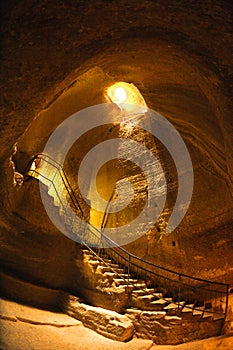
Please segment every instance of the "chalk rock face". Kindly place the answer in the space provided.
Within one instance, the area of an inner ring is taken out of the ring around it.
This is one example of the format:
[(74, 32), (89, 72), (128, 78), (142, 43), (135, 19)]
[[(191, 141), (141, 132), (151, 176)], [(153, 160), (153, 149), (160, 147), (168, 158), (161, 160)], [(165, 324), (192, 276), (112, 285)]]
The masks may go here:
[(67, 306), (67, 313), (71, 316), (79, 320), (86, 326), (94, 330), (98, 333), (103, 335), (108, 338), (119, 341), (127, 341), (131, 339), (134, 333), (134, 325), (127, 316), (119, 314), (113, 311), (108, 310), (101, 308), (94, 307), (81, 303), (74, 298), (70, 297)]

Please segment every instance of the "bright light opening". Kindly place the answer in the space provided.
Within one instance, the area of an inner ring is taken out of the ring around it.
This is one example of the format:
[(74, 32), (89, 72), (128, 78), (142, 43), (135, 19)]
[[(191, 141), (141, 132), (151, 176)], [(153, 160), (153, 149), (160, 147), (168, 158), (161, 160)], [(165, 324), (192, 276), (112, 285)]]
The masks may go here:
[(143, 114), (148, 111), (147, 110), (147, 106), (145, 101), (142, 95), (138, 89), (134, 84), (130, 83), (122, 82), (118, 82), (108, 87), (105, 92), (105, 96), (109, 102), (112, 102), (116, 104), (121, 110), (124, 114), (125, 115), (136, 115)]
[(121, 102), (119, 103), (125, 102), (127, 98), (127, 94), (126, 90), (122, 87), (117, 87), (114, 92), (114, 97), (115, 97), (117, 101), (115, 102)]

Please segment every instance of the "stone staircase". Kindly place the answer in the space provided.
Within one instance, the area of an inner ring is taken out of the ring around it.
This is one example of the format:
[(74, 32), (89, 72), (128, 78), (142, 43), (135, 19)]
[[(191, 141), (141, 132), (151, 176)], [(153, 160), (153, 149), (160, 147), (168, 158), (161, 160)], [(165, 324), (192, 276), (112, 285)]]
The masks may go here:
[(192, 316), (196, 319), (198, 318), (215, 320), (224, 319), (224, 313), (215, 313), (211, 306), (207, 308), (199, 302), (198, 306), (194, 304), (190, 304), (183, 300), (177, 301), (170, 297), (166, 297), (161, 291), (161, 288), (147, 288), (147, 281), (140, 280), (131, 275), (126, 273), (125, 269), (114, 262), (109, 257), (101, 255), (100, 258), (94, 251), (92, 252), (84, 247), (83, 249), (84, 261), (87, 261), (92, 267), (93, 272), (97, 273), (99, 285), (104, 288), (108, 288), (112, 287), (119, 290), (123, 291), (129, 295), (128, 304), (125, 306), (137, 310), (135, 309), (150, 311), (161, 311), (166, 312), (167, 315), (178, 315), (186, 319)]
[(167, 297), (159, 290), (147, 286), (147, 281), (137, 279), (131, 274), (128, 275), (124, 267), (120, 266), (105, 255), (98, 256), (95, 251), (91, 251), (85, 247), (83, 247), (84, 264), (88, 264), (92, 272), (98, 276), (98, 281), (97, 286), (103, 293), (107, 290), (114, 290), (119, 293), (127, 294), (127, 298), (120, 312), (124, 314), (133, 322), (135, 329), (134, 336), (146, 339), (151, 339), (157, 344), (174, 344), (220, 335), (224, 322), (224, 313), (215, 313), (211, 307), (207, 308), (203, 305), (190, 304), (184, 300), (176, 301), (171, 298)]
[[(99, 306), (125, 314), (133, 323), (135, 328), (135, 336), (147, 339), (151, 339), (157, 344), (176, 344), (197, 339), (206, 338), (212, 336), (216, 336), (220, 334), (224, 323), (225, 314), (222, 308), (222, 299), (218, 298), (216, 305), (212, 305), (212, 299), (205, 300), (198, 296), (195, 298), (182, 296), (185, 289), (188, 288), (188, 284), (176, 281), (183, 290), (178, 296), (173, 293), (173, 283), (169, 287), (161, 284), (161, 277), (157, 282), (152, 273), (153, 281), (149, 278), (140, 277), (144, 274), (137, 273), (127, 264), (127, 260), (117, 260), (116, 255), (111, 254), (111, 250), (98, 247), (96, 243), (102, 234), (93, 235), (91, 243), (90, 236), (93, 232), (89, 232), (89, 237), (86, 241), (82, 237), (81, 244), (82, 256), (79, 261), (79, 265), (84, 283), (83, 291), (85, 291), (83, 297), (91, 304), (95, 306)], [(37, 174), (34, 176), (32, 171), (29, 171), (29, 176), (35, 177), (41, 181), (48, 187), (48, 195), (53, 198), (54, 204), (58, 209), (63, 224), (72, 235), (76, 234), (80, 235), (80, 224), (68, 215), (66, 210), (62, 204), (67, 194), (67, 188), (63, 181), (62, 176), (56, 178), (56, 182), (51, 184), (52, 172), (51, 165), (42, 172), (45, 177)], [(208, 284), (213, 282), (198, 280), (207, 283), (207, 287), (202, 283), (203, 289), (208, 288)], [(191, 276), (184, 276), (192, 280)], [(175, 271), (173, 276), (177, 277)], [(143, 263), (151, 264), (145, 261)], [(140, 269), (140, 265), (136, 266)], [(164, 278), (164, 282), (166, 277), (160, 276)]]

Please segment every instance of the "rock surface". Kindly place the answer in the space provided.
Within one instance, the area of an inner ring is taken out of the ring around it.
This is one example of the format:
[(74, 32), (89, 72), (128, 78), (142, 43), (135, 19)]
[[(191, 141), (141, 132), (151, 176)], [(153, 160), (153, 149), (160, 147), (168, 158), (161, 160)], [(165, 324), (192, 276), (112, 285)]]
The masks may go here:
[(137, 339), (124, 343), (108, 339), (84, 327), (81, 322), (64, 314), (37, 309), (5, 300), (1, 300), (0, 305), (0, 321), (1, 325), (0, 346), (2, 350), (38, 350), (42, 349), (47, 350), (75, 350), (79, 349), (85, 350), (89, 350), (93, 348), (97, 350), (109, 350), (110, 348), (114, 350), (149, 350), (152, 345), (152, 341)]
[(134, 325), (128, 317), (109, 310), (98, 307), (93, 307), (82, 303), (76, 298), (68, 297), (65, 310), (71, 316), (79, 320), (86, 326), (94, 330), (98, 333), (108, 338), (115, 340), (124, 342), (129, 340), (133, 337), (134, 331)]
[[(232, 350), (233, 335), (232, 335), (193, 342), (176, 346), (167, 346), (153, 345), (152, 341), (138, 339), (134, 339), (126, 343), (121, 343), (105, 338), (89, 329), (85, 328), (80, 322), (66, 315), (59, 314), (49, 311), (41, 310), (29, 307), (12, 302), (1, 300), (1, 313), (0, 325), (1, 329), (0, 338), (0, 346), (2, 350), (65, 350), (89, 350), (94, 347), (97, 350), (192, 350)], [(19, 321), (18, 317), (23, 317), (25, 321)]]
[(0, 299), (0, 318), (6, 320), (18, 322), (19, 321), (37, 325), (43, 325), (59, 327), (66, 327), (79, 326), (83, 324), (76, 319), (72, 318), (65, 314), (60, 312), (53, 312), (41, 309), (34, 308), (30, 306), (28, 306), (11, 301)]
[(135, 329), (136, 336), (145, 339), (152, 339), (154, 343), (158, 345), (171, 344), (179, 344), (185, 342), (190, 342), (196, 339), (200, 339), (207, 338), (221, 334), (223, 320), (212, 321), (212, 319), (208, 318), (200, 320), (199, 316), (195, 319), (192, 315), (186, 319), (181, 317), (173, 316), (169, 316), (164, 312), (156, 311), (127, 310), (127, 315), (133, 322)]

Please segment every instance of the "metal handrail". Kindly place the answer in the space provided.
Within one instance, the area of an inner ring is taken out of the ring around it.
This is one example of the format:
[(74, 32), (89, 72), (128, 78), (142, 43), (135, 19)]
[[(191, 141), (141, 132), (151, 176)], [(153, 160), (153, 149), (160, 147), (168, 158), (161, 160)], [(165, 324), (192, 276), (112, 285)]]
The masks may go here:
[[(134, 273), (139, 270), (144, 272), (147, 275), (162, 279), (186, 288), (192, 291), (200, 291), (201, 294), (206, 293), (214, 293), (220, 296), (224, 295), (225, 302), (225, 306), (221, 312), (227, 313), (228, 302), (229, 284), (220, 282), (216, 282), (187, 275), (155, 264), (139, 257), (129, 252), (108, 237), (100, 230), (93, 226), (85, 216), (77, 197), (70, 184), (67, 176), (62, 168), (62, 165), (47, 155), (41, 153), (32, 158), (26, 170), (28, 174), (30, 165), (37, 158), (44, 161), (56, 169), (56, 170), (60, 175), (66, 191), (72, 202), (72, 204), (76, 210), (80, 211), (82, 217), (96, 233), (89, 231), (98, 241), (100, 236), (105, 245), (105, 250), (110, 249), (109, 256), (113, 258), (115, 253), (117, 256), (116, 262), (123, 261), (122, 266), (126, 267), (128, 272), (128, 285), (130, 273)], [(62, 206), (62, 201), (55, 187), (54, 179), (46, 179), (54, 185), (58, 198)], [(95, 252), (83, 239), (82, 242), (90, 251)], [(177, 279), (162, 275), (165, 273), (166, 273), (176, 276)], [(184, 282), (183, 279), (188, 279), (190, 283)], [(157, 268), (161, 274), (154, 272)], [(40, 175), (39, 171), (33, 171), (39, 175)], [(210, 289), (211, 286), (215, 287), (217, 289)], [(179, 293), (178, 297), (179, 301), (181, 296)], [(224, 302), (221, 298), (221, 306)], [(33, 176), (31, 173), (29, 176)], [(190, 284), (192, 280), (193, 284)], [(98, 251), (100, 248), (99, 244)], [(96, 254), (101, 258), (96, 252)], [(209, 297), (211, 300), (211, 295)], [(217, 309), (216, 313), (218, 313)]]

